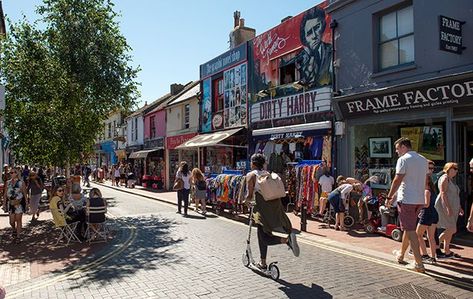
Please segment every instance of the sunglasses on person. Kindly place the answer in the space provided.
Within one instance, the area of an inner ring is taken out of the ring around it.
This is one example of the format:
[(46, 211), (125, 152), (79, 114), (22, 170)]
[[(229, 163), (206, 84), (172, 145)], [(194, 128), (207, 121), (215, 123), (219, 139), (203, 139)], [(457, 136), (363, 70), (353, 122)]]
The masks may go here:
[(64, 192), (64, 190), (62, 189), (58, 189), (57, 192)]

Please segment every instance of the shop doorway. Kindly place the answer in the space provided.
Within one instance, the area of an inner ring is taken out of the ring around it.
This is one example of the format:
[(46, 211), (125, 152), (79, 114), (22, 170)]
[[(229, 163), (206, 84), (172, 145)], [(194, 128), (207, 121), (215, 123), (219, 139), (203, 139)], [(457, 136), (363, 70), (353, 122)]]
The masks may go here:
[(473, 119), (470, 120), (455, 122), (453, 126), (455, 131), (453, 143), (454, 147), (454, 161), (458, 163), (459, 169), (457, 180), (458, 185), (460, 188), (462, 196), (462, 206), (465, 212), (465, 217), (460, 218), (462, 227), (465, 228), (465, 219), (468, 219), (470, 209), (473, 199), (473, 175), (470, 171), (469, 166), (469, 162), (473, 157)]

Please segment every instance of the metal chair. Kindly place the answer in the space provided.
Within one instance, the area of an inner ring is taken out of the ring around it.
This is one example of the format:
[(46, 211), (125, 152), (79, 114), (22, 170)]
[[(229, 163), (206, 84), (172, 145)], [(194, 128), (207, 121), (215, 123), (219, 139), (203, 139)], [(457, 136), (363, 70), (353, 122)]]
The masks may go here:
[(107, 209), (105, 201), (103, 198), (89, 198), (88, 203), (86, 209), (86, 220), (87, 224), (86, 237), (89, 244), (93, 241), (98, 242), (102, 241), (105, 242), (108, 240), (108, 231), (106, 223), (106, 217)]
[(79, 223), (78, 221), (67, 224), (64, 213), (60, 209), (56, 208), (50, 207), (51, 215), (52, 213), (54, 223), (56, 228), (60, 230), (60, 234), (57, 240), (56, 246), (63, 238), (66, 246), (70, 244), (71, 241), (75, 241), (81, 243), (80, 239), (75, 233), (77, 226)]

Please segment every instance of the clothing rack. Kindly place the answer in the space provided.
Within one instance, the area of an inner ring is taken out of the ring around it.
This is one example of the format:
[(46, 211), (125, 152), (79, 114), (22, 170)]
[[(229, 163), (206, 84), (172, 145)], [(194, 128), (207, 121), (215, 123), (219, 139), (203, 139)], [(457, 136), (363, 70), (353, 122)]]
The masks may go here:
[(296, 164), (299, 166), (309, 166), (321, 164), (324, 161), (320, 160), (302, 160)]

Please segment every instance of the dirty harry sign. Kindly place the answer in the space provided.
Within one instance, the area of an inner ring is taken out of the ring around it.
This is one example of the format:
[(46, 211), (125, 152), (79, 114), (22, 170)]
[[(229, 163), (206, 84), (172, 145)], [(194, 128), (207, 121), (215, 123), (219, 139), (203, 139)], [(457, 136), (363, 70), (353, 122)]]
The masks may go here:
[(442, 84), (425, 86), (397, 91), (378, 93), (368, 96), (339, 102), (339, 108), (344, 118), (349, 118), (358, 117), (364, 115), (374, 115), (393, 112), (398, 112), (422, 109), (439, 108), (446, 106), (450, 106), (473, 101), (473, 78), (470, 78)]

